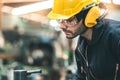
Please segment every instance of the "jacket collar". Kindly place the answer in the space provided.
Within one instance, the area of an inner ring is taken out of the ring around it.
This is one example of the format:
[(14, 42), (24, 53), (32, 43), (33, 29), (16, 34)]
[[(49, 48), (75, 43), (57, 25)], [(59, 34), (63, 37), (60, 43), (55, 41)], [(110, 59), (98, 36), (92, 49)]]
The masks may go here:
[(93, 39), (89, 42), (87, 43), (90, 45), (97, 43), (100, 39), (105, 29), (104, 28), (104, 22), (102, 20), (98, 22), (98, 24), (93, 27), (92, 38)]

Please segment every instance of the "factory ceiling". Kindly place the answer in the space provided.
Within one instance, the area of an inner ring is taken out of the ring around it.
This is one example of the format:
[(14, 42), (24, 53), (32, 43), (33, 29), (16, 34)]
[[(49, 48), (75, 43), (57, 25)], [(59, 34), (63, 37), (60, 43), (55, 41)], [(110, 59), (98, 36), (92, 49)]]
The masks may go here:
[[(43, 16), (45, 20), (42, 21), (44, 21), (48, 20), (47, 17), (48, 12), (52, 9), (50, 7), (46, 8), (48, 7), (42, 9), (40, 8), (45, 7), (41, 4), (44, 2), (48, 2), (46, 3), (51, 4), (50, 1), (52, 0), (0, 0), (0, 4), (2, 5), (1, 8), (2, 13), (5, 13), (12, 14), (12, 10), (16, 8), (17, 8), (25, 6), (23, 7), (27, 6), (32, 5), (34, 5), (33, 8), (34, 6), (33, 12), (31, 8), (31, 11), (24, 13), (18, 16), (22, 16), (27, 17), (28, 20), (30, 18), (31, 21), (31, 17), (34, 16), (34, 19), (32, 20), (37, 21), (41, 21), (37, 19), (42, 17), (43, 20)], [(39, 5), (40, 3), (39, 7), (35, 7), (35, 5), (36, 4), (38, 3)], [(26, 11), (29, 10), (30, 9), (26, 9)], [(21, 11), (21, 12), (25, 12), (25, 11)], [(36, 16), (36, 20), (35, 18)]]

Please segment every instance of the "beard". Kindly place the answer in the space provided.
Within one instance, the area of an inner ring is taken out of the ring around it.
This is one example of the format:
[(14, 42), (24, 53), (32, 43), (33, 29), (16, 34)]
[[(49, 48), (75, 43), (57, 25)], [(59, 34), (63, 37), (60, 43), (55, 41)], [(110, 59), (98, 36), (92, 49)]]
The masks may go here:
[(80, 27), (74, 31), (70, 31), (70, 30), (63, 29), (63, 32), (65, 32), (67, 40), (68, 39), (72, 39), (78, 36), (79, 35), (80, 35), (84, 34), (87, 30), (88, 29), (84, 26), (82, 26)]

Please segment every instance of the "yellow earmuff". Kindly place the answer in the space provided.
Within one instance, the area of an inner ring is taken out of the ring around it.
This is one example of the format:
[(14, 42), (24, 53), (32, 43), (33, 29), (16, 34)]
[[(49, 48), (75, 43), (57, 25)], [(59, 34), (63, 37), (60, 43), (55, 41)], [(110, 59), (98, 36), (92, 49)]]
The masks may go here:
[(85, 26), (89, 28), (91, 28), (98, 23), (97, 22), (96, 20), (100, 17), (100, 8), (97, 6), (92, 7), (90, 10), (89, 10), (87, 14), (84, 22), (85, 22)]

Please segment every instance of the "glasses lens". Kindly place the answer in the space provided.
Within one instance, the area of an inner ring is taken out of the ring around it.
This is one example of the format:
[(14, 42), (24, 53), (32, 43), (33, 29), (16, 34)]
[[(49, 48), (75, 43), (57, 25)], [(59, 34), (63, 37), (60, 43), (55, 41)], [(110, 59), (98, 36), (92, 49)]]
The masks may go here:
[(58, 22), (61, 24), (69, 26), (73, 26), (77, 24), (78, 22), (76, 17), (74, 16), (70, 18), (65, 20), (59, 20)]

